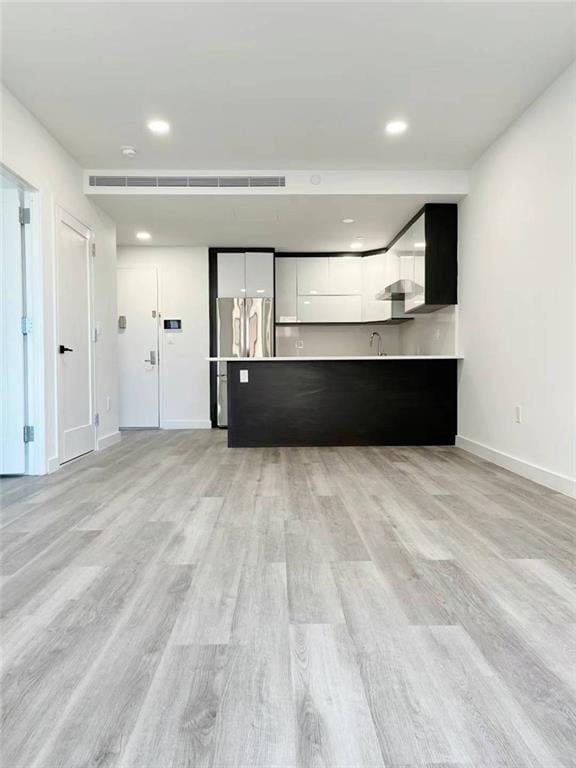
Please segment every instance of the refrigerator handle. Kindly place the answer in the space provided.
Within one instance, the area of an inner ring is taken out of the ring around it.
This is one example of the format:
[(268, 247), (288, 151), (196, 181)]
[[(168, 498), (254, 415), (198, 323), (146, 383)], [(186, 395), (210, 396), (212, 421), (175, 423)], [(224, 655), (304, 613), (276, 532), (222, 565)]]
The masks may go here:
[(242, 305), (242, 310), (243, 324), (242, 322), (243, 333), (241, 357), (249, 357), (250, 350), (249, 339), (249, 299), (244, 298), (241, 299)]

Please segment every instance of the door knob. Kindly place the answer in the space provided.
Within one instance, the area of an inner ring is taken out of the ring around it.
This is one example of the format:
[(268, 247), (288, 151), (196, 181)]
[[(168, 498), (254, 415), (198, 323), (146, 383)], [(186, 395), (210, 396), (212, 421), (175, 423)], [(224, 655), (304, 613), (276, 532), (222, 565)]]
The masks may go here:
[(71, 352), (74, 350), (72, 349), (67, 347), (61, 344), (60, 346), (59, 344), (59, 352), (60, 354), (64, 354), (66, 352)]

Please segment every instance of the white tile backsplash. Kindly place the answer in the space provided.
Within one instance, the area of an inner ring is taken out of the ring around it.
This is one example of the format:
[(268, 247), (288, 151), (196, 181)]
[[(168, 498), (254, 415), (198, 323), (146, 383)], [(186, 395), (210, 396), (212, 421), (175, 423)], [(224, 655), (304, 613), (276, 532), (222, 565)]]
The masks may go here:
[(412, 355), (416, 354), (447, 355), (457, 354), (457, 307), (451, 306), (431, 313), (415, 316), (411, 322), (399, 325), (399, 354)]
[(369, 339), (373, 331), (380, 333), (382, 340), (381, 348), (385, 354), (395, 355), (399, 354), (399, 329), (403, 326), (364, 325), (360, 326), (350, 325), (324, 326), (297, 325), (276, 327), (276, 355), (284, 357), (299, 356), (321, 356), (376, 355), (376, 343), (370, 348)]

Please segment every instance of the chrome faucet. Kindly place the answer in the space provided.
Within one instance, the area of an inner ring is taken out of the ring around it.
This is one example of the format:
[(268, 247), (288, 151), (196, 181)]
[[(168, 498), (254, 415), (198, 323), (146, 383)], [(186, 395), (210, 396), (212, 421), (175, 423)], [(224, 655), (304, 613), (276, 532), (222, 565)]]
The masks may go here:
[(369, 341), (370, 347), (372, 347), (374, 342), (374, 339), (377, 338), (377, 356), (382, 356), (383, 354), (381, 350), (381, 342), (382, 342), (380, 334), (377, 332), (372, 332)]

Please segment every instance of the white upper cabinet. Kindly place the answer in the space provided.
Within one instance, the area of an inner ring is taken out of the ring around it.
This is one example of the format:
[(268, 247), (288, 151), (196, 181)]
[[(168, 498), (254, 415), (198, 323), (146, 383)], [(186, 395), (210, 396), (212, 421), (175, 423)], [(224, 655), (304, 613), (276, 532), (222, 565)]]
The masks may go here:
[(252, 297), (259, 298), (274, 297), (274, 254), (270, 252), (251, 252), (225, 253), (218, 253), (217, 264), (218, 288), (218, 297)]
[(303, 257), (297, 259), (297, 287), (298, 295), (328, 295), (330, 283), (329, 270), (329, 257)]
[(387, 254), (378, 254), (365, 257), (340, 257), (313, 256), (307, 257), (276, 257), (276, 322), (325, 323), (351, 323), (385, 321), (390, 319), (392, 314), (392, 302), (375, 300), (376, 293), (385, 288), (389, 281)]
[(298, 295), (304, 296), (309, 295), (362, 295), (362, 257), (318, 257), (306, 257), (298, 259)]
[(218, 297), (240, 297), (245, 295), (246, 282), (245, 273), (245, 255), (242, 251), (238, 253), (218, 253), (217, 260)]
[(362, 295), (362, 265), (363, 257), (351, 257), (331, 257), (328, 259), (329, 263), (329, 277), (327, 293), (331, 295)]
[(275, 298), (276, 322), (293, 322), (297, 321), (297, 266), (298, 259), (294, 257), (277, 257), (275, 263), (276, 283)]
[(375, 296), (379, 291), (383, 290), (390, 281), (390, 260), (385, 252), (367, 256), (362, 258), (362, 322), (386, 321), (392, 317), (392, 301), (377, 300)]
[(361, 322), (362, 316), (361, 296), (311, 296), (298, 296), (298, 321), (304, 323), (352, 323)]
[(267, 297), (274, 298), (274, 254), (271, 252), (246, 252), (245, 257), (245, 295), (248, 297), (263, 298)]

